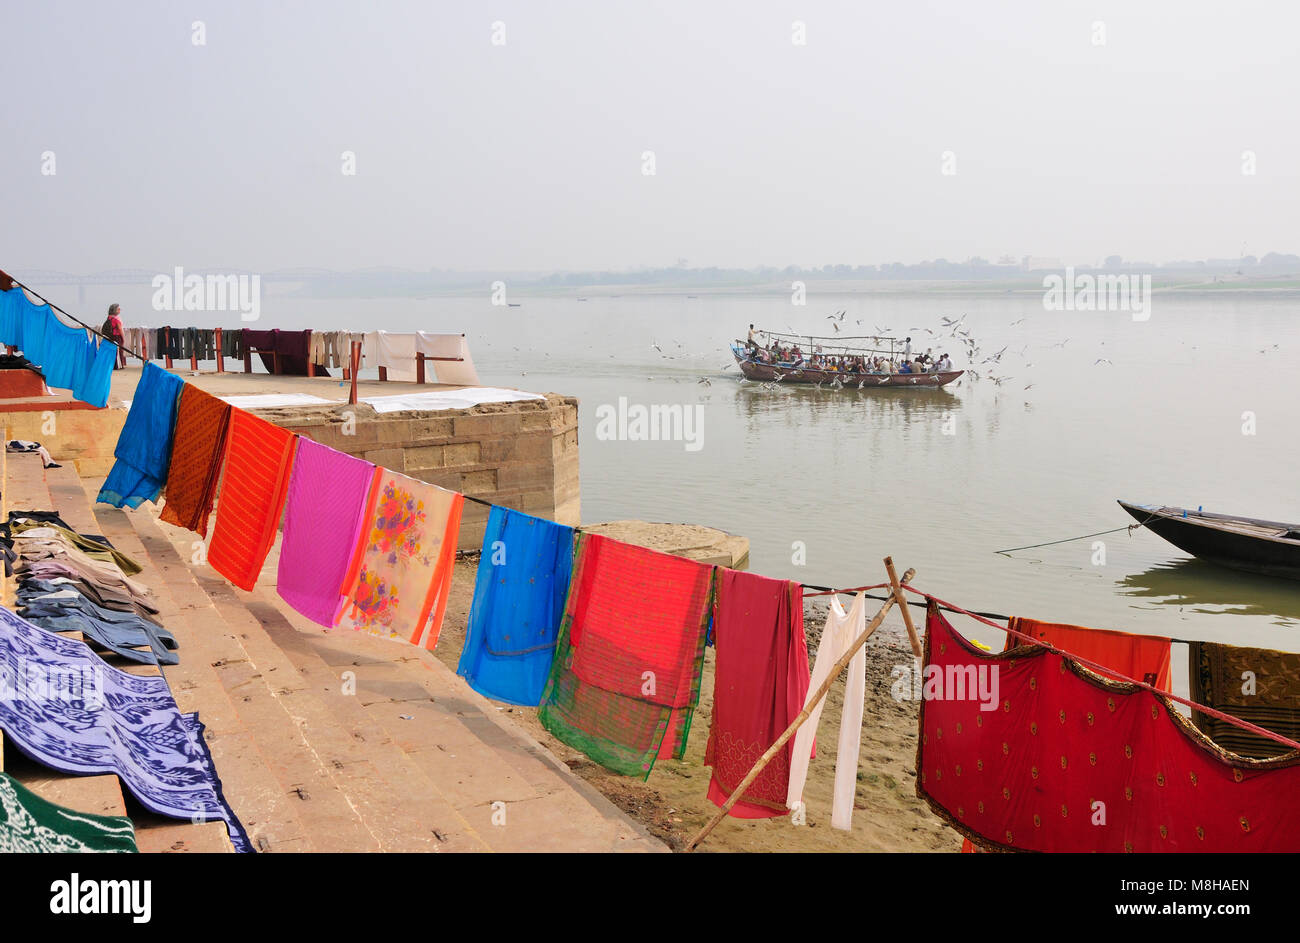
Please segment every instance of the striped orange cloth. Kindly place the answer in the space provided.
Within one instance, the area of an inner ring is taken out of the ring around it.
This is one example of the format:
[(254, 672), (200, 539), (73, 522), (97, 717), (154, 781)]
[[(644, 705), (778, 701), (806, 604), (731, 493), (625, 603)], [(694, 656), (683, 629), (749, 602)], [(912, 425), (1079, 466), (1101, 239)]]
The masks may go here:
[(209, 517), (216, 493), (230, 420), (231, 406), (194, 385), (186, 383), (180, 396), (171, 464), (165, 488), (165, 503), (160, 516), (163, 521), (188, 529), (206, 537)]
[(239, 588), (251, 592), (275, 537), (287, 492), (296, 440), (295, 434), (240, 409), (233, 409), (231, 413), (226, 465), (221, 487), (217, 518), (208, 552), (209, 564)]

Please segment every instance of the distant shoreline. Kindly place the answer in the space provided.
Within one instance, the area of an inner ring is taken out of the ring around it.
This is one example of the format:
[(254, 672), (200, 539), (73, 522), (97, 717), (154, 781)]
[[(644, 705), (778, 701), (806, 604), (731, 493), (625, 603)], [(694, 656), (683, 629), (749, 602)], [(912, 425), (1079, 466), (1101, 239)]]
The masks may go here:
[[(631, 283), (620, 285), (574, 286), (544, 286), (522, 283), (511, 287), (510, 296), (513, 302), (530, 298), (613, 299), (625, 296), (650, 297), (751, 297), (789, 296), (792, 290), (789, 283), (714, 285), (675, 284), (671, 285)], [(991, 284), (899, 281), (847, 282), (829, 280), (805, 282), (807, 294), (812, 297), (870, 295), (948, 295), (952, 296), (1041, 295), (1045, 289), (1040, 281)], [(464, 285), (442, 289), (402, 289), (395, 285), (391, 291), (372, 285), (365, 289), (338, 286), (338, 291), (323, 283), (300, 283), (296, 289), (282, 282), (275, 291), (302, 298), (323, 299), (352, 298), (456, 298), (486, 296), (491, 290), (488, 282), (480, 288)], [(1152, 284), (1152, 293), (1189, 295), (1206, 294), (1300, 295), (1300, 279), (1289, 279), (1251, 285), (1238, 282)]]

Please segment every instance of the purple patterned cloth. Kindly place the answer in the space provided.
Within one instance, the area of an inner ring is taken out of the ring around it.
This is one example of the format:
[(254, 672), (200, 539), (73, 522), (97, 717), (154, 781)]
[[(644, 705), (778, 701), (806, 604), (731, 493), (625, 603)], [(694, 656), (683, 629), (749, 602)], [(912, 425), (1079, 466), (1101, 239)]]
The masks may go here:
[(56, 770), (73, 774), (116, 774), (145, 808), (159, 814), (194, 821), (225, 821), (233, 845), (240, 851), (252, 850), (246, 834), (224, 798), (197, 714), (181, 714), (163, 676), (139, 677), (106, 665), (86, 644), (45, 631), (0, 606), (0, 729), (25, 755)]

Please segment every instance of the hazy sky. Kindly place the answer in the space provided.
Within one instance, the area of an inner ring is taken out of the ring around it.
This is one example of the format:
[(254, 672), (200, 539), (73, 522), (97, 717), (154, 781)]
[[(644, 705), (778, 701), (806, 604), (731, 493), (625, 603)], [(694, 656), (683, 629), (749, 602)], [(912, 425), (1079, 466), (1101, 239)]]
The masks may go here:
[[(0, 235), (0, 267), (87, 272), (116, 267), (402, 267), (488, 270), (621, 268), (664, 265), (855, 264), (1031, 254), (1084, 262), (1110, 254), (1152, 260), (1300, 250), (1299, 6), (1293, 3), (861, 2), (301, 2), (4, 2), (6, 52), (0, 63), (5, 102), (0, 169), (10, 219)], [(344, 151), (356, 153), (356, 175), (342, 173)], [(806, 46), (792, 43), (795, 20), (806, 24)], [(642, 173), (642, 152), (654, 151), (656, 174)], [(1244, 151), (1255, 152), (1255, 175), (1242, 174)], [(194, 45), (193, 22), (202, 20), (206, 45)], [(942, 174), (944, 151), (952, 152), (956, 174)], [(492, 44), (495, 22), (504, 24), (504, 45)]]

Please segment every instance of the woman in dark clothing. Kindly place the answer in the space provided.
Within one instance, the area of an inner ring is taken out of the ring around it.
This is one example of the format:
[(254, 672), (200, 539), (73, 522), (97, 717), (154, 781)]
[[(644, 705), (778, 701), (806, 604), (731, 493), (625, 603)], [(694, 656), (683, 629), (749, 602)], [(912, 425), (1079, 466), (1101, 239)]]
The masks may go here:
[(124, 333), (120, 315), (120, 304), (114, 303), (109, 306), (107, 318), (102, 327), (100, 333), (112, 340), (118, 347), (118, 358), (114, 369), (125, 368), (126, 362)]

